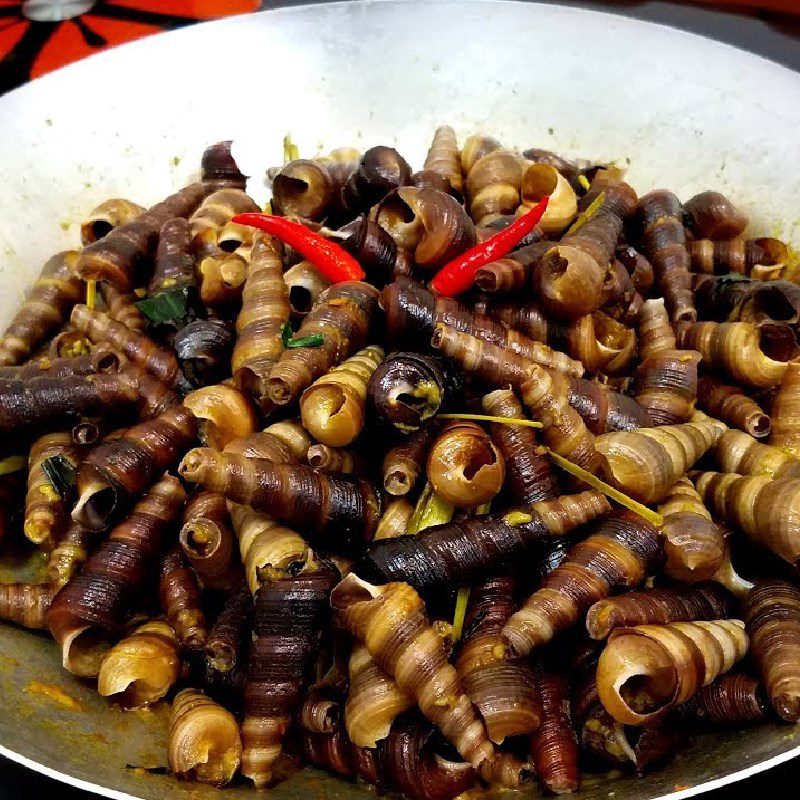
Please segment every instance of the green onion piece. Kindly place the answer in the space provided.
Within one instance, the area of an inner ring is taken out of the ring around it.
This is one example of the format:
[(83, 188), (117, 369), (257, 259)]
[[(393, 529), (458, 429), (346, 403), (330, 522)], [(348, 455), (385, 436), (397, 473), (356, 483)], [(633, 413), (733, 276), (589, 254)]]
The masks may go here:
[(299, 158), (299, 149), (292, 141), (291, 136), (288, 132), (283, 139), (283, 151), (284, 165)]
[(283, 326), (281, 330), (281, 336), (284, 347), (288, 347), (290, 342), (293, 337), (293, 331), (291, 326), (287, 321)]
[(151, 324), (164, 324), (187, 319), (194, 316), (191, 306), (190, 292), (191, 288), (187, 286), (180, 287), (163, 291), (151, 297), (133, 303)]
[(15, 455), (6, 458), (0, 461), (0, 476), (16, 472), (24, 469), (27, 463), (27, 456), (21, 455)]
[(291, 339), (286, 345), (287, 349), (292, 349), (306, 347), (320, 347), (324, 342), (324, 337), (320, 334), (313, 334), (309, 336)]
[(450, 521), (454, 513), (454, 507), (436, 494), (431, 484), (427, 483), (418, 501), (409, 523), (407, 530), (407, 534), (418, 534), (423, 530), (432, 526), (446, 523)]
[(76, 469), (63, 455), (57, 455), (46, 459), (42, 463), (42, 470), (56, 493), (63, 499), (69, 495), (76, 480)]
[(577, 180), (580, 186), (586, 191), (588, 191), (590, 187), (590, 183), (588, 179), (585, 175), (582, 174), (578, 176)]
[(465, 617), (470, 591), (470, 587), (461, 587), (458, 591), (455, 607), (452, 629), (452, 638), (454, 642), (458, 641), (462, 634)]
[(567, 231), (565, 235), (574, 233), (599, 212), (605, 201), (606, 197), (605, 192), (601, 191), (600, 193), (584, 211), (578, 217), (572, 225)]

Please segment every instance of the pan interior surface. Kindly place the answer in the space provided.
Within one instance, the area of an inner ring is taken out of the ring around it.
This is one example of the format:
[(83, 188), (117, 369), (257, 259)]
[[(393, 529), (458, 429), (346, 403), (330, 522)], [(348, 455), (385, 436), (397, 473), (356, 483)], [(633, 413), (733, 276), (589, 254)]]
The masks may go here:
[[(435, 126), (453, 124), (461, 138), (482, 131), (518, 148), (536, 147), (618, 163), (639, 192), (667, 186), (684, 198), (709, 187), (724, 192), (751, 214), (753, 235), (777, 235), (800, 248), (800, 198), (790, 177), (800, 174), (800, 76), (767, 61), (692, 35), (620, 17), (555, 6), (487, 0), (386, 0), (303, 6), (204, 24), (139, 41), (91, 58), (25, 86), (0, 100), (0, 160), (4, 173), (0, 186), (0, 324), (5, 324), (45, 259), (57, 250), (78, 245), (80, 220), (97, 202), (123, 196), (147, 206), (192, 178), (206, 144), (229, 137), (256, 200), (265, 201), (264, 170), (282, 161), (282, 139), (289, 132), (304, 157), (347, 144), (364, 149), (378, 143), (395, 145), (413, 165), (420, 165)], [(111, 797), (166, 798), (255, 797), (244, 783), (222, 791), (166, 776), (166, 707), (124, 713), (62, 670), (56, 648), (47, 637), (0, 626), (0, 752), (48, 774)], [(800, 753), (799, 729), (774, 723), (751, 728), (700, 735), (671, 762), (642, 779), (624, 775), (586, 775), (579, 797), (627, 800), (690, 796)], [(286, 766), (286, 779), (269, 792), (270, 798), (350, 800), (375, 796), (374, 790), (307, 768)], [(32, 564), (18, 563), (0, 569), (2, 580), (31, 577)]]

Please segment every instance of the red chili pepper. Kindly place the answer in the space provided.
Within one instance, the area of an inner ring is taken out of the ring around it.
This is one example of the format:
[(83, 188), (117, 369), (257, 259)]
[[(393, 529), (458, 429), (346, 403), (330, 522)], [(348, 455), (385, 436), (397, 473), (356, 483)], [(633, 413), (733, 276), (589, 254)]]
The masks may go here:
[(534, 207), (503, 230), (498, 232), (487, 240), (473, 247), (444, 266), (435, 276), (430, 283), (430, 287), (440, 295), (452, 297), (461, 293), (472, 287), (477, 270), (482, 267), (505, 256), (527, 235), (533, 230), (544, 214), (550, 197), (546, 196)]
[(314, 265), (323, 276), (333, 283), (351, 280), (358, 281), (365, 279), (365, 273), (357, 261), (340, 246), (303, 226), (284, 217), (254, 213), (243, 213), (233, 217), (232, 222), (257, 228), (274, 236), (293, 248)]

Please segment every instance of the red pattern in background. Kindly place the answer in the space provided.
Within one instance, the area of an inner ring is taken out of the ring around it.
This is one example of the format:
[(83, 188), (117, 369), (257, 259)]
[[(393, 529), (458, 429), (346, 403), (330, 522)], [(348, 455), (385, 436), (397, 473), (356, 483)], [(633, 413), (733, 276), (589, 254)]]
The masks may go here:
[(166, 6), (171, 14), (196, 19), (211, 19), (243, 13), (255, 10), (259, 7), (260, 2), (248, 2), (248, 0), (166, 0), (115, 0), (114, 5), (123, 6), (134, 9), (162, 13)]
[(93, 20), (90, 15), (85, 15), (83, 19), (87, 27), (104, 38), (108, 44), (100, 47), (87, 46), (84, 36), (76, 22), (69, 20), (62, 22), (42, 48), (30, 71), (30, 77), (35, 78), (94, 52), (144, 36), (159, 32), (163, 29), (151, 25), (98, 18)]
[(28, 20), (23, 13), (23, 3), (18, 0), (0, 0), (0, 94), (32, 78), (38, 77), (54, 69), (110, 47), (164, 30), (183, 26), (201, 20), (217, 18), (254, 11), (260, 7), (260, 0), (101, 0), (88, 12), (75, 18), (58, 22), (43, 22)]

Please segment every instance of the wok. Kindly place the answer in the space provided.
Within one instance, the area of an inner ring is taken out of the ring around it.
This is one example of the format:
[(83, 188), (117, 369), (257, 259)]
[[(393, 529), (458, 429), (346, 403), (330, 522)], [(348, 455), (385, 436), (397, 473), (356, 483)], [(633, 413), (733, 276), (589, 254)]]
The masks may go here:
[[(685, 198), (706, 187), (723, 191), (752, 214), (754, 232), (781, 236), (800, 246), (800, 197), (794, 184), (800, 171), (800, 75), (737, 49), (664, 27), (579, 9), (487, 0), (389, 0), (294, 7), (210, 23), (142, 40), (88, 59), (25, 86), (0, 100), (0, 323), (5, 323), (46, 256), (77, 243), (81, 216), (102, 199), (118, 195), (149, 205), (192, 177), (204, 145), (223, 138), (235, 139), (234, 151), (259, 201), (265, 199), (264, 169), (282, 160), (282, 137), (289, 132), (303, 155), (342, 145), (394, 144), (418, 166), (435, 125), (448, 121), (461, 135), (482, 130), (516, 147), (536, 146), (621, 164), (638, 191), (665, 185)], [(36, 770), (108, 797), (201, 800), (255, 796), (243, 785), (223, 792), (158, 774), (165, 765), (166, 708), (123, 713), (62, 671), (55, 645), (44, 636), (0, 626), (0, 752)], [(667, 766), (642, 779), (625, 776), (588, 776), (580, 797), (648, 800), (687, 797), (736, 780), (800, 754), (799, 730), (770, 723), (746, 731), (705, 734)], [(292, 773), (269, 794), (276, 800), (315, 798), (354, 800), (374, 793), (309, 768)], [(3, 581), (36, 574), (36, 558), (6, 564), (0, 571)]]

